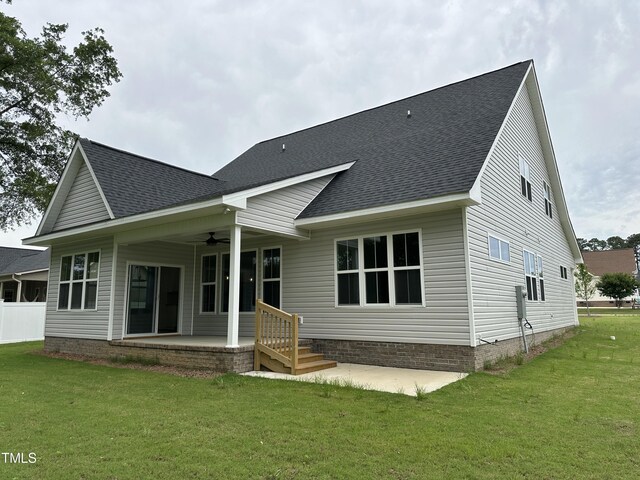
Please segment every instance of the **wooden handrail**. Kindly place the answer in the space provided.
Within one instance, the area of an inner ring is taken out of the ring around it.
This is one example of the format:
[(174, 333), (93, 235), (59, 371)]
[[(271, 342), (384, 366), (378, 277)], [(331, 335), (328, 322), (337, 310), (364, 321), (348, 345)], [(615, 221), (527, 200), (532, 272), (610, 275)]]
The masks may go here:
[(256, 303), (256, 317), (254, 369), (258, 371), (263, 363), (262, 355), (266, 355), (281, 362), (293, 375), (297, 366), (298, 358), (298, 314), (290, 314), (265, 303), (258, 299)]

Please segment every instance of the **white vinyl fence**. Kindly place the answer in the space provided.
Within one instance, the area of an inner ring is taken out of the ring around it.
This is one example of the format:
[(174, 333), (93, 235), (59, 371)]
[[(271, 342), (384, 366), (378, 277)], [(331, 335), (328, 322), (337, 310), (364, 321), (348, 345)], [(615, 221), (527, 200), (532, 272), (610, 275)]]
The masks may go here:
[(0, 344), (37, 340), (44, 340), (44, 334), (45, 316), (46, 302), (6, 303), (0, 299)]

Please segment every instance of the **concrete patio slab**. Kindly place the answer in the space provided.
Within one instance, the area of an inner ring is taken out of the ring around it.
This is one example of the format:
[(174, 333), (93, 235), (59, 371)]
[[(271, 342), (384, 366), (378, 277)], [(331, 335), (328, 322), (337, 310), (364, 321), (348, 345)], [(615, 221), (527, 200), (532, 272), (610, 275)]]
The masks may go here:
[(292, 375), (273, 372), (259, 371), (248, 372), (243, 375), (265, 378), (313, 382), (317, 383), (334, 382), (339, 385), (347, 385), (368, 390), (372, 390), (416, 396), (418, 387), (422, 392), (431, 392), (466, 377), (467, 373), (408, 369), (355, 364), (343, 363), (338, 363), (337, 367), (301, 375)]

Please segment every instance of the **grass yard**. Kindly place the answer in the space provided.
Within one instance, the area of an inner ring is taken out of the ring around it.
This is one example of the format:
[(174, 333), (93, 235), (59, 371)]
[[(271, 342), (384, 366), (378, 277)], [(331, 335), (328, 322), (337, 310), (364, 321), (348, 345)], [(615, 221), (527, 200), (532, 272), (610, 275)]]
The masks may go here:
[(195, 379), (49, 358), (28, 353), (41, 346), (36, 343), (0, 347), (0, 451), (36, 453), (37, 463), (20, 465), (0, 463), (0, 478), (66, 479), (331, 478), (447, 478), (611, 479), (640, 478), (640, 316), (587, 318), (568, 343), (500, 376), (480, 372), (421, 399), (326, 385), (277, 381), (228, 375), (213, 379)]
[[(640, 316), (640, 310), (628, 307), (624, 307), (619, 309), (614, 307), (609, 308), (607, 307), (591, 307), (590, 310), (591, 316), (619, 316), (621, 315)], [(587, 316), (587, 311), (586, 307), (578, 307), (578, 314), (581, 316)]]

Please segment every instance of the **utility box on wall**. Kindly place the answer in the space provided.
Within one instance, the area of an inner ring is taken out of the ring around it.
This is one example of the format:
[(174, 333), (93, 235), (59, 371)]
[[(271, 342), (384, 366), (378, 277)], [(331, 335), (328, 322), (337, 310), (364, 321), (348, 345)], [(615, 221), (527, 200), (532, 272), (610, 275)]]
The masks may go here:
[(523, 319), (527, 317), (526, 304), (526, 295), (527, 297), (526, 287), (520, 285), (515, 287), (516, 295), (517, 313), (518, 319)]

